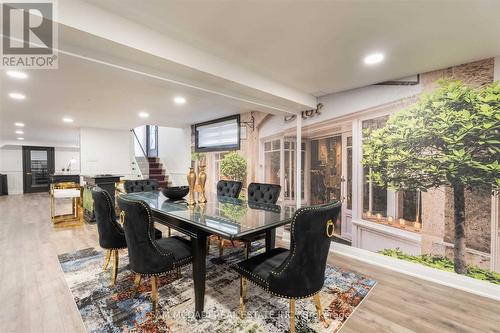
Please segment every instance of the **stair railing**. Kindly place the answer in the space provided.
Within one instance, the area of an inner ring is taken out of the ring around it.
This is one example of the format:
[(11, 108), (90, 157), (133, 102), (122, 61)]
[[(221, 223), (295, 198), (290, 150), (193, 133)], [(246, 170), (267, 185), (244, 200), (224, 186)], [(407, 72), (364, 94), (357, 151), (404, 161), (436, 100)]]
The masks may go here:
[(136, 163), (142, 175), (142, 178), (145, 179), (149, 178), (149, 165), (147, 156), (146, 152), (139, 139), (134, 129), (129, 130), (133, 135), (135, 140), (139, 146), (143, 154), (143, 156), (138, 156), (135, 152), (135, 147), (134, 150), (134, 157), (136, 161)]
[(148, 157), (145, 151), (145, 150), (142, 145), (134, 129), (131, 129), (131, 131), (133, 134), (135, 138), (135, 139), (137, 142), (142, 151), (143, 155), (143, 156), (147, 158)]

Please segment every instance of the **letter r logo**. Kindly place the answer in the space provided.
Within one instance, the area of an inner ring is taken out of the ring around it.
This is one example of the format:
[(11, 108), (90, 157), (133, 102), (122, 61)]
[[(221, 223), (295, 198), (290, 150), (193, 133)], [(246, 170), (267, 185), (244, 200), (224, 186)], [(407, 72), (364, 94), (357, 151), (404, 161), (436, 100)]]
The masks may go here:
[(52, 3), (2, 3), (2, 23), (3, 45), (3, 54), (51, 54), (53, 45), (53, 7)]

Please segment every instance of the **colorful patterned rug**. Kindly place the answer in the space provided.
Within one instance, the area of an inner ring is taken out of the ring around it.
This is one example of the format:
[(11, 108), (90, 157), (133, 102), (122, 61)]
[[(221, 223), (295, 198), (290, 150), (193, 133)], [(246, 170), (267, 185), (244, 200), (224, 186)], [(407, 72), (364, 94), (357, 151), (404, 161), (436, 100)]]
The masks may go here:
[[(289, 332), (288, 300), (272, 296), (252, 284), (248, 285), (247, 300), (247, 317), (241, 320), (238, 315), (239, 305), (239, 277), (229, 266), (243, 258), (243, 252), (239, 250), (227, 250), (222, 261), (215, 257), (218, 251), (213, 247), (208, 255), (205, 304), (206, 318), (198, 320), (193, 317), (194, 295), (191, 265), (184, 267), (179, 279), (175, 273), (159, 278), (159, 310), (155, 318), (151, 313), (150, 293), (151, 289), (149, 279), (143, 278), (137, 294), (133, 286), (134, 276), (127, 268), (128, 258), (126, 250), (120, 250), (120, 262), (117, 282), (114, 288), (110, 282), (110, 269), (102, 273), (102, 264), (104, 260), (104, 252), (93, 248), (86, 249), (59, 255), (59, 260), (67, 282), (88, 332), (204, 332)], [(377, 282), (356, 273), (342, 270), (336, 267), (327, 266), (325, 285), (321, 294), (321, 300), (325, 315), (330, 324), (328, 328), (324, 328), (318, 319), (312, 299), (298, 300), (296, 304), (296, 332), (337, 332), (356, 308), (374, 287)]]

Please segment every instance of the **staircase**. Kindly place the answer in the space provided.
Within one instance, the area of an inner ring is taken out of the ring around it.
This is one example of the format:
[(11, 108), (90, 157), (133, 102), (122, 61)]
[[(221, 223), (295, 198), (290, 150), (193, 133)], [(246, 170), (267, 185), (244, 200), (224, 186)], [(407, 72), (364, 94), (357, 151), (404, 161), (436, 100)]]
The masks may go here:
[(158, 157), (148, 157), (149, 169), (149, 179), (154, 179), (158, 181), (160, 187), (164, 187), (169, 186), (169, 184), (168, 175), (166, 175), (166, 171), (163, 167), (163, 166)]

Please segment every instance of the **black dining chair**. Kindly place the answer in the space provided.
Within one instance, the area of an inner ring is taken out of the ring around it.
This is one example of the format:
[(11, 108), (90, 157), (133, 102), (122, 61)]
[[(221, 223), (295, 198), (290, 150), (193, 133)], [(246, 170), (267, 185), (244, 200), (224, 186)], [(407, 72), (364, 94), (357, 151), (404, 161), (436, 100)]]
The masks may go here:
[[(96, 220), (100, 247), (108, 251), (106, 251), (105, 261), (103, 265), (103, 270), (104, 272), (107, 268), (112, 257), (113, 258), (112, 277), (112, 283), (115, 284), (117, 276), (119, 258), (118, 254), (118, 250), (127, 248), (126, 238), (123, 229), (116, 219), (115, 206), (109, 193), (105, 190), (97, 186), (92, 188), (91, 192), (94, 203), (94, 212)], [(154, 229), (154, 239), (162, 239), (162, 233), (159, 229)]]
[(120, 195), (117, 200), (121, 210), (120, 217), (120, 222), (124, 229), (128, 247), (129, 263), (130, 270), (136, 274), (135, 279), (135, 285), (138, 286), (143, 276), (149, 276), (150, 278), (152, 289), (151, 297), (153, 306), (153, 312), (157, 311), (158, 295), (157, 277), (171, 272), (176, 270), (178, 272), (181, 267), (192, 263), (192, 250), (190, 241), (178, 236), (174, 236), (157, 240), (154, 240), (154, 221), (150, 207), (144, 201), (127, 199)]
[(238, 198), (242, 188), (242, 182), (239, 181), (221, 180), (217, 183), (217, 195), (225, 197)]
[(328, 255), (334, 230), (334, 224), (341, 210), (341, 202), (334, 202), (323, 205), (301, 208), (296, 211), (291, 221), (291, 238), (290, 249), (276, 248), (242, 261), (232, 266), (240, 276), (240, 316), (245, 317), (246, 284), (247, 280), (276, 296), (290, 299), (290, 331), (295, 333), (295, 300), (312, 297), (314, 301), (320, 320), (326, 325), (326, 321), (323, 315), (319, 294), (324, 284), (326, 265)]
[(124, 189), (126, 193), (147, 192), (159, 190), (160, 188), (158, 181), (154, 179), (139, 179), (135, 180), (126, 180), (124, 183)]
[(272, 204), (276, 204), (280, 194), (281, 190), (281, 186), (276, 184), (256, 183), (251, 183), (248, 187), (247, 192), (248, 196), (247, 200), (250, 202), (257, 203)]
[[(216, 187), (218, 197), (231, 198), (238, 198), (240, 194), (242, 187), (242, 182), (238, 181), (223, 180), (219, 180), (217, 184), (217, 189)], [(219, 257), (222, 257), (225, 243), (225, 240), (220, 237), (217, 237), (219, 250)], [(207, 250), (208, 252), (211, 239), (216, 237), (210, 236), (207, 241)]]
[[(281, 186), (276, 184), (256, 183), (252, 183), (248, 186), (247, 193), (247, 197), (248, 203), (251, 208), (253, 204), (271, 205), (275, 205), (279, 198), (281, 190)], [(265, 238), (265, 234), (261, 234), (248, 239), (244, 239), (243, 241), (245, 244), (245, 256), (247, 259), (250, 255), (251, 249), (251, 243), (254, 241)]]
[(99, 239), (99, 245), (106, 250), (105, 260), (103, 266), (103, 272), (107, 269), (110, 259), (113, 258), (112, 275), (112, 284), (115, 284), (117, 275), (119, 257), (118, 256), (118, 250), (121, 249), (127, 248), (127, 245), (124, 232), (121, 226), (117, 222), (114, 206), (112, 199), (108, 192), (99, 187), (93, 187), (91, 192), (94, 203), (94, 211), (97, 227)]

